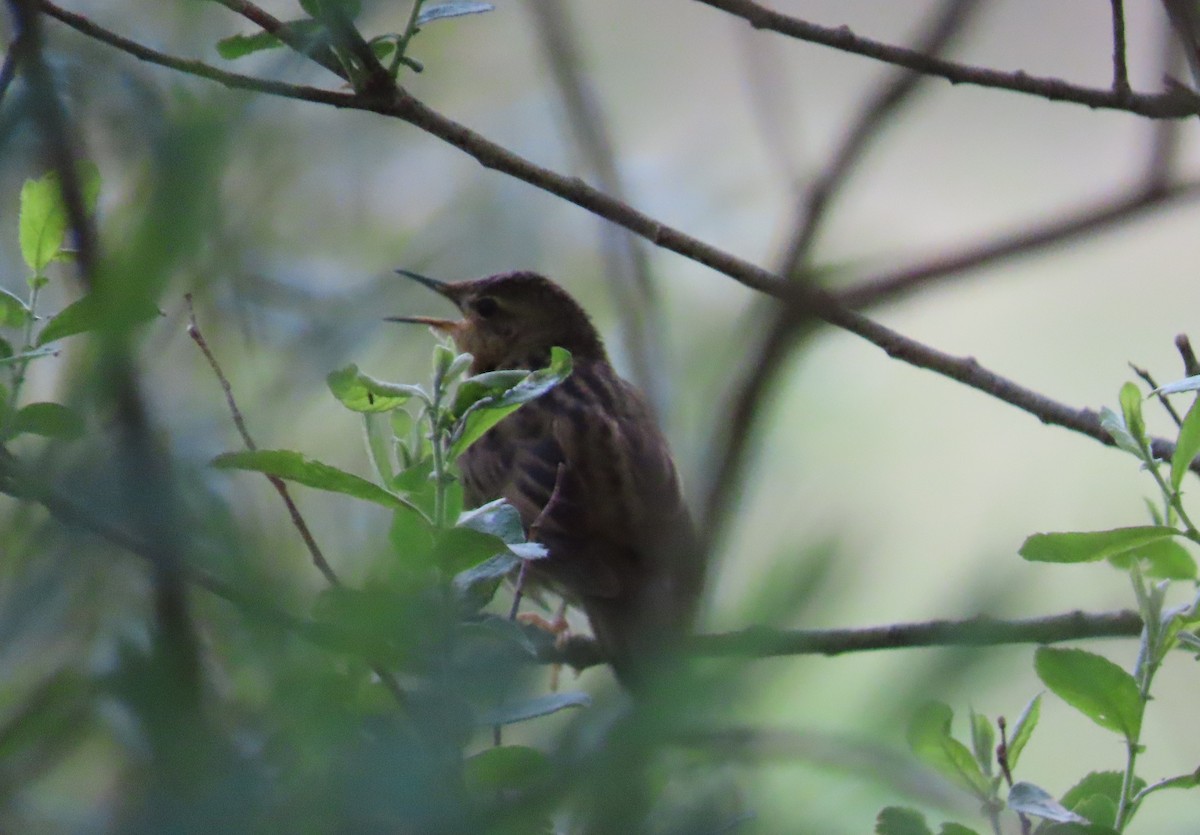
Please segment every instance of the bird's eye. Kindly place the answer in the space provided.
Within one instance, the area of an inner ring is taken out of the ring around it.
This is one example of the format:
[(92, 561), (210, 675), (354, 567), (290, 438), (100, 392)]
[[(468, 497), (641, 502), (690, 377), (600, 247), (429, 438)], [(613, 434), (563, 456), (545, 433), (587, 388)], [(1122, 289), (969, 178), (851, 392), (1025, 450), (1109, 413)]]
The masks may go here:
[(483, 318), (489, 318), (499, 311), (499, 306), (495, 299), (491, 297), (484, 296), (476, 300), (473, 304), (473, 308), (478, 315)]

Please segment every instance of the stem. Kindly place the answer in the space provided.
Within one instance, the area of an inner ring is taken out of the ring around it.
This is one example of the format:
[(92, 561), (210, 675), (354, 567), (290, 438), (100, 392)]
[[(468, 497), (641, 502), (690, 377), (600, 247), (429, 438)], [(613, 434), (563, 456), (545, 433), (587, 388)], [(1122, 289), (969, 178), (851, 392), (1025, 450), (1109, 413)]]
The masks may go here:
[[(1134, 676), (1138, 684), (1143, 713), (1148, 700), (1151, 683), (1161, 661), (1157, 645), (1161, 636), (1160, 617), (1151, 601), (1151, 592), (1146, 589), (1144, 580), (1135, 563), (1131, 571), (1131, 579), (1144, 623), (1138, 654), (1134, 669)], [(1137, 734), (1126, 738), (1127, 756), (1118, 808), (1114, 828), (1121, 833), (1136, 807), (1133, 790), (1137, 757), (1140, 749), (1140, 721)]]
[(389, 69), (395, 78), (399, 65), (404, 62), (408, 44), (418, 31), (417, 22), (424, 0), (414, 0), (404, 31), (397, 39), (392, 65)]
[[(30, 280), (31, 291), (28, 308), (29, 314), (25, 323), (22, 339), (21, 353), (27, 353), (35, 348), (32, 344), (34, 324), (36, 320), (36, 308), (41, 287), (44, 282), (43, 277), (39, 275)], [(19, 398), (20, 391), (25, 381), (27, 368), (32, 359), (25, 359), (14, 366), (11, 391), (9, 395), (9, 413), (15, 412)]]

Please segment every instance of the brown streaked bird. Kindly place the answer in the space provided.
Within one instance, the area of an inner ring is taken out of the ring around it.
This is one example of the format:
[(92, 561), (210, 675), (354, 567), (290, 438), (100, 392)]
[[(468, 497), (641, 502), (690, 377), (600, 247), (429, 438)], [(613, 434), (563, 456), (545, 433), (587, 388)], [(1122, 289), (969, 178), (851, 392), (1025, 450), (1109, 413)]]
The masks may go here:
[(642, 395), (613, 370), (600, 337), (585, 311), (565, 290), (543, 276), (529, 272), (515, 272), (447, 284), (400, 269), (400, 273), (436, 291), (459, 307), (461, 320), (397, 316), (392, 320), (424, 323), (451, 336), (459, 350), (473, 354), (471, 374), (500, 369), (538, 369), (548, 365), (552, 346), (567, 349), (573, 357), (573, 371), (562, 384), (503, 419), (460, 457), (466, 501), (472, 507), (503, 496), (517, 509), (530, 537), (547, 547), (550, 556), (529, 564), (529, 577), (548, 585), (584, 611), (599, 644), (623, 684), (635, 689), (659, 658), (690, 630), (702, 589), (704, 565), (669, 448)]

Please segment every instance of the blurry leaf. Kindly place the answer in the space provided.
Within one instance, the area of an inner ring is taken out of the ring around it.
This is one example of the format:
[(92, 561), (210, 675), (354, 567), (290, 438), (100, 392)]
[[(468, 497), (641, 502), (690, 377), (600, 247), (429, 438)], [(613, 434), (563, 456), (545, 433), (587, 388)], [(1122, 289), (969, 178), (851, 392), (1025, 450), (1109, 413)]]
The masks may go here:
[(1136, 682), (1126, 671), (1106, 658), (1082, 650), (1041, 647), (1035, 653), (1035, 669), (1039, 677), (1048, 688), (1065, 701), (1103, 727), (1123, 734), (1127, 740), (1135, 740), (1138, 736), (1144, 706)]
[(234, 469), (259, 472), (315, 488), (343, 494), (395, 509), (416, 509), (407, 501), (358, 476), (306, 457), (292, 450), (257, 450), (225, 453), (214, 458), (211, 462), (212, 466), (222, 469)]
[(2, 337), (0, 337), (0, 361), (10, 359), (13, 355), (13, 349), (10, 343)]
[(238, 34), (219, 40), (216, 45), (218, 55), (227, 60), (234, 60), (260, 51), (282, 47), (284, 43), (274, 35), (264, 31), (251, 34)]
[(505, 543), (513, 544), (525, 541), (525, 532), (519, 513), (513, 505), (501, 498), (464, 513), (459, 517), (456, 524), (498, 537)]
[(0, 288), (0, 326), (7, 327), (22, 327), (29, 319), (31, 314), (29, 309), (22, 300), (8, 291)]
[(1195, 579), (1197, 575), (1197, 567), (1194, 559), (1185, 547), (1171, 539), (1160, 539), (1108, 558), (1108, 562), (1119, 569), (1128, 570), (1136, 557), (1141, 563), (1144, 576), (1160, 579), (1185, 580)]
[(395, 512), (389, 530), (389, 540), (395, 552), (400, 559), (398, 567), (407, 570), (426, 568), (430, 561), (434, 542), (433, 529), (424, 519), (406, 508)]
[(490, 748), (468, 758), (464, 764), (464, 778), (468, 792), (477, 797), (489, 799), (501, 792), (522, 789), (547, 780), (552, 776), (551, 764), (545, 754), (531, 747), (510, 745)]
[(1137, 385), (1131, 382), (1126, 382), (1122, 387), (1119, 393), (1119, 399), (1126, 428), (1138, 443), (1145, 441), (1146, 431), (1142, 410), (1143, 397)]
[(1038, 817), (1057, 822), (1068, 822), (1087, 823), (1088, 821), (1064, 807), (1052, 796), (1042, 788), (1027, 782), (1018, 782), (1010, 789), (1007, 802), (1009, 808), (1019, 813)]
[(434, 549), (435, 561), (446, 570), (452, 573), (457, 573), (475, 566), (506, 550), (506, 545), (498, 537), (465, 527), (455, 527), (444, 530), (437, 536)]
[(327, 384), (334, 396), (347, 408), (359, 412), (386, 412), (401, 406), (413, 397), (428, 401), (424, 392), (419, 386), (384, 382), (359, 371), (358, 367), (352, 364), (342, 369), (331, 372), (327, 375)]
[(450, 450), (450, 459), (454, 460), (491, 428), (522, 405), (547, 393), (570, 375), (572, 367), (571, 354), (562, 348), (554, 347), (551, 354), (551, 362), (548, 367), (530, 373), (520, 382), (503, 392), (477, 401), (470, 406), (463, 415), (459, 430)]
[(1183, 479), (1196, 455), (1200, 453), (1200, 396), (1193, 403), (1186, 416), (1179, 431), (1175, 451), (1172, 456), (1171, 463), (1171, 485), (1177, 492)]
[(991, 722), (987, 716), (977, 713), (972, 709), (969, 715), (971, 727), (972, 746), (976, 759), (984, 773), (990, 776), (995, 746), (995, 737)]
[(1054, 823), (1038, 828), (1037, 835), (1120, 835), (1116, 830), (1096, 824), (1078, 823)]
[(76, 439), (84, 434), (85, 429), (83, 420), (77, 413), (65, 406), (51, 402), (40, 402), (27, 405), (19, 410), (16, 414), (13, 427), (13, 435), (26, 433), (65, 440)]
[(1126, 426), (1123, 418), (1107, 407), (1103, 407), (1100, 412), (1100, 419), (1101, 427), (1112, 437), (1114, 442), (1119, 448), (1131, 453), (1140, 458), (1143, 456), (1143, 450)]
[(444, 19), (492, 11), (494, 7), (491, 3), (483, 2), (456, 1), (440, 3), (423, 6), (415, 24), (420, 27), (435, 20)]
[(20, 763), (28, 750), (54, 745), (65, 735), (69, 738), (78, 733), (79, 725), (92, 709), (93, 686), (86, 678), (75, 672), (61, 671), (35, 689), (22, 705), (10, 713), (0, 727), (0, 762), (11, 764)]
[(549, 556), (549, 551), (545, 546), (537, 542), (525, 542), (523, 543), (513, 543), (508, 545), (508, 550), (524, 561), (543, 559)]
[(960, 824), (947, 822), (949, 823), (943, 823), (939, 830), (938, 835), (979, 835), (979, 833), (975, 830)]
[(1042, 694), (1038, 693), (1025, 707), (1015, 724), (1011, 726), (1011, 735), (1008, 742), (1007, 757), (1010, 770), (1015, 770), (1021, 753), (1029, 740), (1040, 718), (1040, 706)]
[(391, 485), (393, 489), (407, 493), (414, 493), (423, 492), (427, 490), (431, 491), (433, 486), (431, 479), (434, 463), (432, 457), (427, 457), (405, 468), (392, 479)]
[(928, 827), (924, 815), (914, 809), (899, 807), (885, 807), (877, 816), (874, 832), (878, 835), (934, 835)]
[(382, 61), (387, 59), (395, 50), (397, 45), (394, 39), (385, 39), (391, 36), (384, 36), (380, 38), (373, 39), (368, 43), (376, 58)]
[(969, 749), (950, 735), (953, 712), (949, 706), (938, 702), (931, 702), (918, 709), (908, 727), (907, 738), (912, 751), (921, 759), (958, 785), (980, 798), (986, 798), (990, 792), (990, 781), (984, 774)]
[(1087, 562), (1110, 558), (1153, 542), (1179, 535), (1174, 528), (1162, 526), (1141, 526), (1094, 532), (1039, 533), (1028, 537), (1018, 552), (1027, 561), (1066, 563)]
[(1076, 804), (1068, 806), (1072, 811), (1084, 818), (1092, 824), (1103, 827), (1112, 827), (1115, 822), (1118, 809), (1115, 803), (1107, 797), (1095, 793)]
[(507, 725), (552, 714), (568, 708), (590, 706), (591, 698), (587, 693), (576, 691), (574, 692), (552, 693), (517, 702), (504, 704), (486, 712), (479, 718), (479, 724), (484, 726)]
[(300, 5), (303, 10), (314, 17), (319, 19), (324, 10), (323, 6), (331, 4), (340, 8), (341, 12), (353, 21), (361, 12), (361, 0), (300, 0)]
[[(103, 326), (106, 312), (94, 295), (87, 295), (70, 304), (51, 319), (41, 330), (35, 344), (41, 346), (69, 336), (97, 329)], [(127, 310), (122, 318), (130, 322), (147, 321), (163, 314), (155, 305), (139, 301), (134, 303), (134, 309)]]
[(477, 612), (490, 602), (503, 579), (520, 565), (520, 561), (515, 555), (506, 552), (498, 554), (483, 562), (455, 576), (453, 582), (454, 589), (462, 607), (467, 613)]

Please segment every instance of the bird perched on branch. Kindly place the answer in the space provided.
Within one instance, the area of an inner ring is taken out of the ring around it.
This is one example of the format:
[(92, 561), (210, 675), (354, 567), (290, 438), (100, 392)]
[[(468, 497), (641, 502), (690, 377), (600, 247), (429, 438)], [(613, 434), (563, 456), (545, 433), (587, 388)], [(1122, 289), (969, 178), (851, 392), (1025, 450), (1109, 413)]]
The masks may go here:
[(460, 457), (467, 504), (474, 506), (502, 497), (517, 509), (530, 538), (548, 548), (549, 556), (528, 564), (529, 578), (549, 586), (586, 613), (596, 639), (623, 684), (636, 689), (660, 658), (690, 629), (702, 588), (705, 569), (669, 448), (641, 394), (613, 371), (600, 337), (585, 311), (566, 291), (545, 277), (527, 271), (446, 284), (408, 271), (398, 271), (452, 301), (462, 314), (461, 320), (395, 316), (397, 321), (421, 322), (449, 335), (459, 350), (473, 354), (472, 374), (499, 369), (536, 369), (548, 366), (552, 347), (562, 347), (573, 355), (573, 372), (561, 384), (502, 420)]

